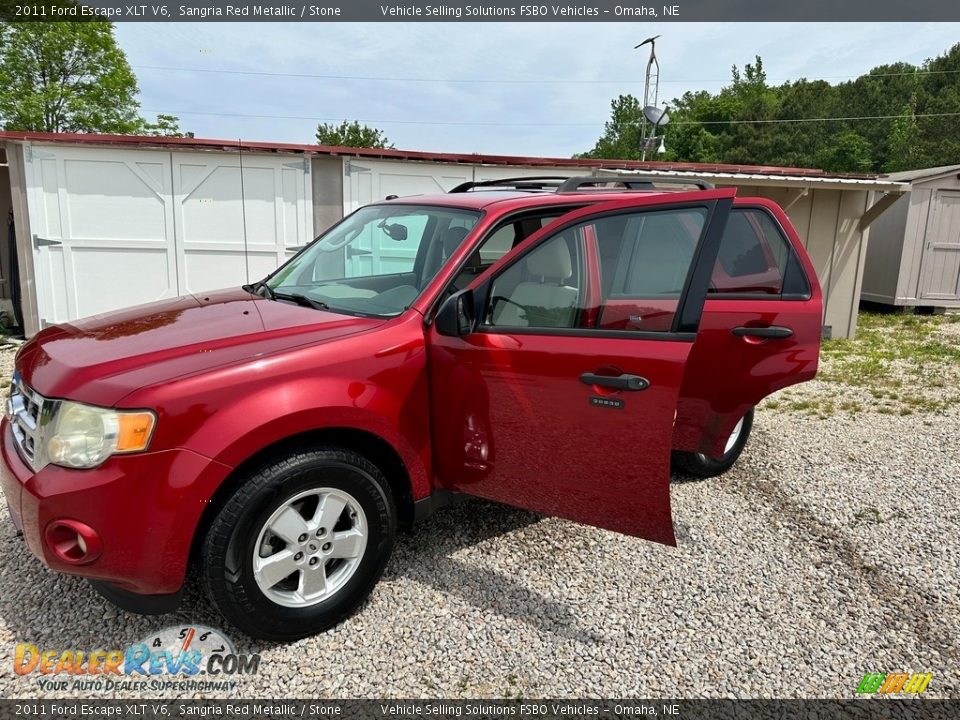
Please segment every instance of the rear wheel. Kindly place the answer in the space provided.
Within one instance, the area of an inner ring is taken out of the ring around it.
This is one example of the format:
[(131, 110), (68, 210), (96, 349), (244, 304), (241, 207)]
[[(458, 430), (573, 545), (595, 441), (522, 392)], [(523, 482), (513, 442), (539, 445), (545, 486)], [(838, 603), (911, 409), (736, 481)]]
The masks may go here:
[(357, 453), (333, 448), (319, 448), (301, 451), (265, 464), (251, 473), (218, 512), (205, 539), (202, 554), (202, 578), (210, 597), (227, 619), (251, 636), (274, 640), (294, 640), (323, 631), (351, 615), (366, 598), (381, 575), (392, 550), (396, 527), (396, 510), (387, 481), (379, 469)]
[(725, 473), (734, 465), (741, 454), (747, 442), (752, 428), (754, 410), (752, 407), (736, 424), (726, 442), (723, 455), (719, 458), (712, 458), (702, 453), (697, 453), (674, 451), (672, 455), (673, 470), (700, 478), (709, 478)]

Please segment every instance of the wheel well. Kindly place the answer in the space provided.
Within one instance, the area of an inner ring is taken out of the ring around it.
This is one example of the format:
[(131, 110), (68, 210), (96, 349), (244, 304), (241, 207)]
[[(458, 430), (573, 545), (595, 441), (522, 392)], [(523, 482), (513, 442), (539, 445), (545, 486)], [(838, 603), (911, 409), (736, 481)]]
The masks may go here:
[(354, 451), (372, 462), (382, 471), (390, 486), (397, 506), (398, 521), (401, 526), (413, 525), (414, 509), (409, 474), (400, 456), (390, 444), (375, 434), (350, 428), (327, 428), (302, 433), (276, 442), (262, 449), (238, 465), (219, 486), (205, 509), (195, 531), (191, 551), (191, 559), (195, 559), (206, 533), (218, 511), (253, 469), (292, 450), (312, 446), (333, 446)]

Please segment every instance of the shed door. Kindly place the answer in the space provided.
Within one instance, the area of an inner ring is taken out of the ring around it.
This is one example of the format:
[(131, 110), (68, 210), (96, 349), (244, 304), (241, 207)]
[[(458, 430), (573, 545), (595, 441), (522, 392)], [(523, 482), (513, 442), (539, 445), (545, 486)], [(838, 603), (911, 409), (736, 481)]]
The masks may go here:
[(236, 154), (212, 153), (173, 153), (172, 160), (174, 207), (174, 224), (178, 248), (178, 265), (181, 294), (219, 289), (262, 278), (312, 240), (309, 162), (298, 158), (244, 154), (242, 159)]
[(960, 300), (960, 191), (940, 190), (935, 193), (930, 228), (926, 240), (920, 290), (920, 297), (926, 299)]
[(35, 285), (41, 326), (193, 292), (232, 287), (265, 276), (312, 239), (312, 195), (308, 162), (294, 156), (243, 155), (243, 184), (237, 153), (199, 153), (61, 146), (25, 147), (30, 227), (34, 237)]
[(26, 147), (25, 154), (30, 227), (33, 237), (36, 292), (41, 326), (177, 295), (177, 288), (169, 154), (135, 150), (115, 150), (66, 147)]

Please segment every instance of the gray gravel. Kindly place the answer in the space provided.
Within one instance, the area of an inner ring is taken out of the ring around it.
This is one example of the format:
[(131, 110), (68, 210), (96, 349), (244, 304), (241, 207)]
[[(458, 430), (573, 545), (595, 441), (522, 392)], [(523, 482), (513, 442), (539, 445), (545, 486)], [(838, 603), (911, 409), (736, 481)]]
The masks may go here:
[[(446, 510), (401, 539), (386, 575), (361, 613), (328, 633), (287, 646), (256, 643), (234, 633), (240, 651), (262, 654), (260, 674), (244, 679), (232, 696), (430, 697), (569, 696), (850, 697), (864, 672), (927, 671), (935, 674), (926, 696), (960, 697), (960, 492), (960, 408), (933, 415), (835, 414), (825, 419), (798, 412), (759, 410), (750, 444), (737, 466), (721, 479), (674, 483), (673, 500), (680, 547), (667, 548), (620, 535), (477, 501)], [(218, 617), (193, 587), (180, 613), (147, 619), (116, 611), (81, 580), (48, 572), (30, 555), (6, 518), (0, 522), (0, 692), (5, 697), (44, 696), (35, 683), (11, 672), (14, 643), (30, 642), (49, 647), (121, 647), (158, 628), (182, 621), (221, 626)], [(13, 353), (0, 352), (7, 368)]]

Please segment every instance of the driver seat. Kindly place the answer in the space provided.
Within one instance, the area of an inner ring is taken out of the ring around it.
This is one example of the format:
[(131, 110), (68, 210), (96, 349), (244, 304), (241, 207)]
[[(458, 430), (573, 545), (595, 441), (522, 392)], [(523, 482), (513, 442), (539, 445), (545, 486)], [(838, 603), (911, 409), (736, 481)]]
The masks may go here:
[(571, 257), (567, 244), (560, 238), (539, 247), (526, 257), (526, 268), (530, 277), (539, 279), (538, 281), (530, 280), (519, 283), (510, 294), (507, 302), (500, 302), (494, 307), (493, 318), (494, 325), (513, 327), (574, 327), (578, 305), (579, 292), (577, 288), (564, 284), (573, 274)]

